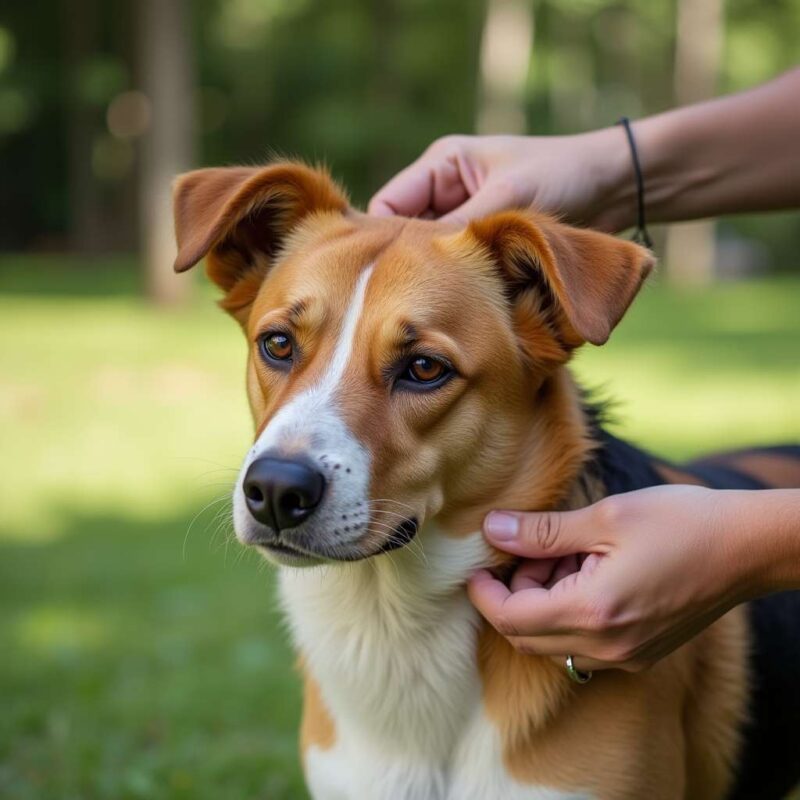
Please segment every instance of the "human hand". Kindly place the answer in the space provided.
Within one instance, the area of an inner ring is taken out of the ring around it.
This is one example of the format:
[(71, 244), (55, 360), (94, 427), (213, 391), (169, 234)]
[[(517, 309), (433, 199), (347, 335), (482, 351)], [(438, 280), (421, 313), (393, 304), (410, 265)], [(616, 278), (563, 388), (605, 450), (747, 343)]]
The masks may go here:
[(616, 232), (632, 224), (635, 204), (630, 192), (634, 184), (629, 150), (622, 128), (609, 128), (573, 136), (448, 136), (435, 141), (420, 158), (388, 182), (371, 200), (368, 213), (381, 216), (398, 214), (411, 217), (440, 218), (461, 224), (496, 211), (530, 206), (563, 216), (566, 221), (588, 225), (609, 232)]
[(486, 539), (497, 548), (525, 558), (513, 576), (509, 588), (487, 571), (478, 572), (469, 583), (469, 597), (483, 616), (521, 652), (553, 656), (563, 663), (566, 654), (574, 655), (578, 670), (613, 668), (635, 671), (649, 666), (684, 643), (736, 604), (758, 593), (752, 573), (752, 548), (736, 530), (752, 502), (759, 493), (718, 491), (698, 487), (673, 485), (655, 487), (610, 497), (577, 511), (533, 513), (491, 512), (484, 523)]

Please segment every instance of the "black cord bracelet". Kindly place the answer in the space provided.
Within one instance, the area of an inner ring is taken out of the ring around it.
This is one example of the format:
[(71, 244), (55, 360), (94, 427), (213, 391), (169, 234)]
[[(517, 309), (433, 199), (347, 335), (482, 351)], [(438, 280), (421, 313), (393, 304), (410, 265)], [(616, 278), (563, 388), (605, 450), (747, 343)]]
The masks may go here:
[(637, 225), (633, 237), (634, 241), (645, 246), (651, 250), (653, 246), (653, 242), (647, 230), (645, 218), (644, 185), (644, 181), (636, 145), (632, 130), (630, 119), (626, 117), (622, 117), (617, 124), (622, 125), (625, 131), (630, 147), (637, 187)]

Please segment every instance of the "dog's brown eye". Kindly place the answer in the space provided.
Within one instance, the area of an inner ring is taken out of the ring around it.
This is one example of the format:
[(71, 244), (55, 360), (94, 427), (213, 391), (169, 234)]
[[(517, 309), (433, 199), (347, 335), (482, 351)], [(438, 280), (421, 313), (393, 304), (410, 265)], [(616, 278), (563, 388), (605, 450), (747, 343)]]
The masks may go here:
[(279, 361), (287, 361), (291, 359), (293, 354), (293, 348), (291, 340), (287, 335), (280, 333), (273, 333), (267, 335), (262, 338), (262, 347), (265, 354), (268, 358)]
[(422, 356), (413, 360), (409, 366), (408, 371), (411, 378), (421, 383), (431, 383), (436, 381), (442, 377), (446, 371), (446, 367), (441, 362), (428, 357)]

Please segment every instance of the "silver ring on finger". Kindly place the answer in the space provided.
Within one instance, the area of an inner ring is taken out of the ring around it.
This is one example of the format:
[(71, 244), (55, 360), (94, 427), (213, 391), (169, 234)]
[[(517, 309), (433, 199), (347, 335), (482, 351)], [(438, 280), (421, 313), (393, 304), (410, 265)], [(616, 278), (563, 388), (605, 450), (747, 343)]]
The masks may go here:
[(565, 665), (568, 676), (574, 682), (578, 684), (585, 684), (589, 682), (593, 675), (592, 671), (582, 671), (577, 669), (574, 664), (574, 660), (572, 655), (567, 655), (565, 661)]

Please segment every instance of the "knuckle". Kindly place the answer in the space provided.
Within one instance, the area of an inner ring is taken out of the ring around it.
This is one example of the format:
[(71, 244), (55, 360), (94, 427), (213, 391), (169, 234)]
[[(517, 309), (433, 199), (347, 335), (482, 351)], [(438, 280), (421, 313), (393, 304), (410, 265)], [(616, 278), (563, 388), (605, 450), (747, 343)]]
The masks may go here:
[(610, 645), (606, 654), (606, 659), (610, 662), (626, 665), (636, 662), (636, 653), (634, 648), (624, 642), (615, 642)]
[(546, 512), (535, 516), (532, 520), (526, 517), (523, 526), (523, 536), (528, 539), (543, 551), (547, 552), (552, 549), (558, 540), (560, 528), (560, 516), (554, 513)]
[(457, 134), (449, 134), (435, 140), (428, 148), (428, 153), (434, 154), (449, 153), (457, 150), (461, 148), (468, 137)]
[(625, 521), (628, 515), (628, 511), (626, 499), (617, 495), (611, 495), (598, 502), (595, 506), (595, 512), (599, 526), (603, 529), (614, 530), (620, 527)]
[(514, 175), (500, 172), (491, 179), (491, 187), (494, 194), (499, 198), (510, 205), (524, 204), (524, 199), (520, 190), (519, 182)]
[(493, 626), (499, 633), (508, 638), (521, 636), (518, 628), (506, 615), (500, 614), (495, 617), (492, 622)]
[(638, 657), (631, 657), (623, 661), (620, 667), (624, 670), (631, 673), (637, 673), (642, 672), (648, 669), (652, 666), (652, 662), (646, 658)]
[(538, 651), (531, 639), (522, 637), (518, 637), (511, 640), (512, 645), (517, 652), (523, 655), (537, 655)]
[(638, 643), (623, 635), (617, 635), (598, 644), (597, 651), (598, 658), (608, 663), (619, 665), (623, 669), (630, 669), (638, 671), (639, 665), (643, 665), (647, 662), (643, 657)]
[(616, 609), (614, 604), (607, 598), (599, 598), (587, 602), (582, 617), (583, 626), (587, 630), (594, 633), (605, 633), (614, 629), (616, 620)]

